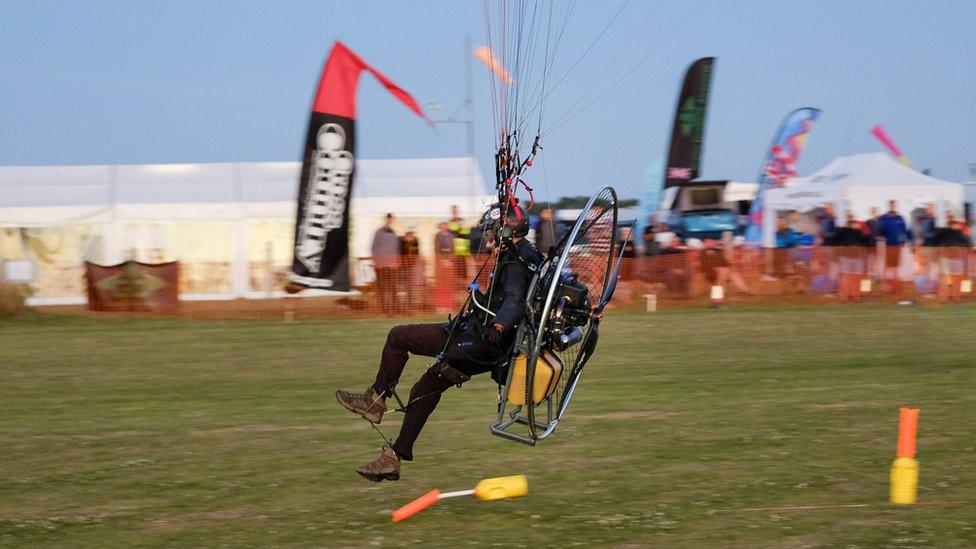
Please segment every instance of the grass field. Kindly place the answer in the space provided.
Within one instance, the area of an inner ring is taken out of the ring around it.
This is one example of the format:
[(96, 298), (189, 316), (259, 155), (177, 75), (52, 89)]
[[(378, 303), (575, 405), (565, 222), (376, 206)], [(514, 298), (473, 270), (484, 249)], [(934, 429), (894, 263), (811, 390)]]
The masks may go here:
[[(335, 388), (364, 388), (372, 379), (389, 320), (279, 322), (91, 319), (42, 316), (0, 322), (0, 544), (78, 546), (194, 545), (268, 546), (273, 545), (356, 546), (426, 544), (432, 546), (776, 546), (853, 547), (976, 546), (976, 307), (837, 306), (817, 309), (695, 311), (613, 314), (564, 423), (551, 439), (533, 449), (489, 436), (496, 395), (490, 379), (479, 379), (446, 395), (416, 447), (417, 461), (405, 464), (401, 482), (374, 484), (358, 478), (353, 468), (377, 455), (382, 440), (365, 423), (335, 404)], [(919, 405), (920, 505), (896, 508), (887, 504), (888, 472), (894, 455), (899, 405)], [(527, 474), (531, 492), (524, 498), (488, 503), (470, 499), (448, 501), (398, 525), (390, 522), (391, 510), (433, 488), (466, 489), (483, 477)], [(405, 390), (428, 363), (413, 359), (405, 372)], [(389, 415), (381, 427), (392, 435), (400, 419)]]

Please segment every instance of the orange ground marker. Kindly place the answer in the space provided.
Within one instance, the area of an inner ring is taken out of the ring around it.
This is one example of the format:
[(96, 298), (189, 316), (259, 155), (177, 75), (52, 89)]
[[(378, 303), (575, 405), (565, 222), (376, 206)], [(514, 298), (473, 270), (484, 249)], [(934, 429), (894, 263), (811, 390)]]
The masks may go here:
[(437, 503), (440, 499), (440, 490), (435, 489), (412, 501), (393, 512), (392, 518), (394, 522), (399, 522)]
[(909, 505), (917, 503), (917, 492), (919, 473), (919, 464), (915, 458), (916, 452), (916, 440), (919, 409), (915, 408), (901, 407), (900, 411), (898, 444), (896, 457), (891, 467), (890, 480), (890, 503), (898, 505)]
[(919, 415), (919, 408), (902, 407), (900, 410), (899, 433), (896, 457), (915, 458), (916, 454), (916, 447), (917, 427)]
[(416, 499), (393, 512), (392, 516), (393, 522), (399, 522), (435, 504), (443, 499), (473, 495), (484, 501), (489, 501), (526, 495), (528, 491), (527, 478), (523, 475), (514, 475), (514, 476), (490, 478), (481, 480), (474, 489), (451, 492), (441, 492), (435, 489)]

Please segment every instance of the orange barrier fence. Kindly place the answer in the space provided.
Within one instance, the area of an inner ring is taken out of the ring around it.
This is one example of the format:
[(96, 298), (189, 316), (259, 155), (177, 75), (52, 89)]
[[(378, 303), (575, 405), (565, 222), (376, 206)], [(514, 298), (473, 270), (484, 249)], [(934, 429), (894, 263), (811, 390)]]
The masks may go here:
[[(722, 303), (770, 304), (783, 303), (881, 300), (916, 301), (921, 300), (958, 301), (972, 297), (971, 279), (976, 272), (976, 255), (968, 248), (883, 248), (845, 246), (841, 247), (806, 247), (786, 249), (749, 249), (745, 248), (680, 250), (649, 257), (625, 259), (621, 279), (630, 290), (645, 298), (652, 296), (658, 305), (677, 304), (708, 298), (715, 303), (717, 294)], [(616, 298), (617, 305), (639, 304), (640, 300), (628, 295), (626, 291)]]
[[(802, 247), (787, 249), (712, 248), (668, 250), (653, 256), (623, 258), (620, 283), (610, 308), (655, 309), (714, 306), (770, 306), (878, 301), (938, 303), (972, 300), (976, 265), (976, 251), (968, 248), (879, 247)], [(398, 268), (375, 270), (369, 258), (358, 258), (359, 272), (367, 272), (356, 292), (347, 296), (299, 297), (202, 302), (182, 301), (177, 314), (183, 316), (217, 318), (305, 318), (329, 316), (374, 316), (445, 315), (455, 312), (467, 295), (470, 282), (484, 264), (484, 257), (443, 256), (434, 258), (403, 257)], [(479, 272), (478, 283), (482, 289), (487, 287), (491, 264)]]

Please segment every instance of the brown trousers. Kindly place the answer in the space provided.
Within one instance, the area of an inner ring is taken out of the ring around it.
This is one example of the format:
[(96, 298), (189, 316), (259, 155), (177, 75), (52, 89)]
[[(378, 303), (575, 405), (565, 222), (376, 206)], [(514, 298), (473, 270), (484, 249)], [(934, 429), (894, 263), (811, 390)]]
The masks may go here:
[[(447, 327), (442, 324), (416, 324), (397, 326), (390, 330), (382, 354), (381, 363), (373, 388), (379, 394), (390, 395), (399, 380), (410, 354), (422, 356), (435, 357), (444, 350), (450, 337), (451, 343), (446, 349), (443, 359), (454, 368), (470, 376), (490, 371), (504, 353), (497, 347), (482, 339), (476, 330), (466, 330), (460, 325), (451, 339)], [(399, 435), (393, 445), (393, 450), (403, 459), (409, 461), (413, 459), (413, 446), (427, 420), (438, 404), (442, 393), (453, 385), (437, 373), (437, 363), (424, 373), (411, 389)]]

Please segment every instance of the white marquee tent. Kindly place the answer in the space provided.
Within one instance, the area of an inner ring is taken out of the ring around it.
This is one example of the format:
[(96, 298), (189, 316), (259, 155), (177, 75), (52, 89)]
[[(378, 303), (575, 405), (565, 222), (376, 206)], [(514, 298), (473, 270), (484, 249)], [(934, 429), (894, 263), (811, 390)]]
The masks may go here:
[(764, 247), (775, 246), (775, 236), (777, 212), (786, 211), (806, 212), (832, 202), (839, 219), (849, 211), (859, 219), (867, 219), (872, 207), (885, 211), (889, 200), (896, 200), (899, 211), (907, 218), (908, 213), (929, 203), (934, 204), (940, 218), (944, 218), (946, 212), (951, 211), (958, 216), (962, 216), (964, 188), (962, 184), (939, 180), (906, 167), (884, 153), (870, 153), (835, 158), (823, 168), (811, 175), (792, 179), (785, 187), (767, 190), (764, 194), (764, 211), (762, 231)]
[[(183, 264), (182, 299), (204, 299), (267, 296), (273, 284), (261, 278), (272, 269), (281, 272), (290, 267), (300, 162), (293, 162), (77, 166), (30, 166), (0, 167), (0, 259), (30, 259), (39, 265), (34, 304), (83, 302), (82, 265), (85, 259), (109, 265), (129, 258), (147, 262), (178, 260)], [(351, 204), (351, 259), (368, 256), (372, 234), (388, 212), (395, 214), (400, 231), (410, 228), (416, 231), (426, 253), (431, 253), (436, 223), (449, 217), (451, 205), (457, 205), (462, 218), (477, 218), (490, 198), (476, 162), (473, 158), (358, 160)]]

